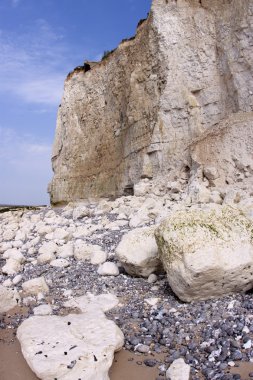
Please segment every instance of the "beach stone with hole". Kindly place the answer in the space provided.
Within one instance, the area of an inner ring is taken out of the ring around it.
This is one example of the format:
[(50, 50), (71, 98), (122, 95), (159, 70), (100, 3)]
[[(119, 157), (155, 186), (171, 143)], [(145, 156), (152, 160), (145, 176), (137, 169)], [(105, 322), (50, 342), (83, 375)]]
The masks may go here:
[(58, 268), (65, 268), (69, 266), (70, 264), (70, 263), (67, 259), (61, 258), (53, 260), (50, 262), (50, 266)]
[(107, 319), (102, 310), (91, 305), (83, 314), (74, 314), (62, 317), (60, 316), (44, 316), (32, 317), (24, 321), (17, 330), (17, 336), (21, 345), (23, 355), (30, 367), (40, 379), (45, 380), (53, 379), (64, 380), (82, 379), (83, 380), (109, 380), (108, 372), (113, 362), (114, 352), (120, 350), (124, 343), (124, 335), (114, 322)]
[(240, 210), (227, 206), (222, 207), (218, 206), (205, 211), (201, 209), (181, 210), (174, 213), (159, 226), (155, 233), (161, 259), (165, 268), (170, 286), (179, 298), (184, 301), (201, 300), (218, 297), (227, 294), (237, 292), (245, 292), (253, 287), (253, 266), (252, 223)]
[(84, 206), (79, 206), (75, 208), (74, 207), (73, 214), (73, 220), (75, 220), (75, 221), (91, 215), (91, 211), (88, 207)]

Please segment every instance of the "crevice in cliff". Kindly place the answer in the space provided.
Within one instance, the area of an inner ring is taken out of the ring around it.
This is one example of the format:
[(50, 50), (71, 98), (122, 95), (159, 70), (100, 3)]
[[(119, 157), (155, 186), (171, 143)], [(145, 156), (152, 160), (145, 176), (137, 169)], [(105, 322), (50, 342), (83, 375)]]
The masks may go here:
[(239, 112), (239, 108), (238, 91), (235, 85), (234, 80), (235, 79), (230, 66), (229, 60), (227, 56), (227, 53), (222, 45), (222, 40), (220, 35), (218, 26), (216, 24), (216, 37), (217, 41), (216, 50), (216, 56), (217, 64), (220, 74), (220, 82), (223, 89), (223, 94), (224, 110), (226, 110), (226, 114), (223, 116), (226, 117), (230, 113), (235, 113)]
[(134, 194), (134, 184), (129, 184), (125, 186), (123, 190), (123, 195), (127, 196), (131, 195), (129, 196), (133, 196)]
[(59, 157), (62, 151), (63, 147), (63, 142), (58, 150), (57, 154), (53, 155), (51, 159), (53, 163), (58, 157)]

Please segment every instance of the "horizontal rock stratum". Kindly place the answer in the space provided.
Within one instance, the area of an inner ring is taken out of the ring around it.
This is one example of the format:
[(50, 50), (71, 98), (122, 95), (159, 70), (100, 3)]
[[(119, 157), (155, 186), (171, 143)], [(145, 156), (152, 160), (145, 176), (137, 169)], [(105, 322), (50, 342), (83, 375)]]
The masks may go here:
[[(232, 126), (233, 138), (225, 137), (217, 150), (215, 146), (207, 151), (219, 165), (219, 156), (230, 142), (242, 140), (249, 148), (243, 154), (243, 164), (250, 174), (253, 170), (251, 159), (252, 135), (245, 140), (242, 130), (252, 125), (253, 95), (253, 49), (253, 4), (251, 0), (153, 0), (151, 11), (147, 19), (138, 26), (136, 36), (132, 39), (123, 41), (116, 50), (107, 55), (101, 62), (87, 64), (74, 70), (66, 79), (64, 93), (58, 115), (57, 127), (52, 159), (54, 174), (49, 190), (53, 204), (95, 196), (115, 196), (132, 191), (134, 185), (142, 178), (160, 178), (175, 172), (194, 170), (208, 161), (202, 151), (212, 140), (212, 136), (205, 131), (215, 128), (217, 141), (225, 131), (227, 137)], [(221, 172), (225, 171), (221, 164), (220, 173), (222, 185), (239, 180), (229, 173), (229, 181)], [(231, 167), (238, 166), (243, 169), (235, 153), (231, 159)], [(239, 121), (239, 126), (238, 139), (236, 134)], [(204, 139), (197, 141), (202, 134)]]

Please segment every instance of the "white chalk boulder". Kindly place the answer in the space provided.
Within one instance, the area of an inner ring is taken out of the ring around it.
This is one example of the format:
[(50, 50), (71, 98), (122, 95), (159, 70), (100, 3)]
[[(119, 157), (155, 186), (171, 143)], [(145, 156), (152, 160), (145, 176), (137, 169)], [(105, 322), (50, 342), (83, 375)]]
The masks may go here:
[(158, 227), (155, 234), (159, 248), (159, 253), (168, 277), (169, 284), (180, 299), (187, 302), (212, 298), (235, 292), (245, 292), (253, 287), (253, 251), (252, 238), (253, 224), (240, 210), (228, 206), (222, 207), (218, 205), (215, 209), (203, 210), (199, 209), (183, 210), (175, 212)]
[(17, 305), (19, 301), (19, 296), (17, 292), (10, 289), (7, 289), (5, 286), (1, 285), (0, 286), (0, 313), (3, 313), (8, 311), (16, 306), (18, 306)]
[(46, 264), (54, 260), (55, 258), (55, 257), (54, 253), (50, 252), (45, 252), (47, 253), (40, 254), (37, 258), (38, 265), (39, 264)]
[(101, 247), (97, 245), (88, 244), (85, 242), (81, 240), (77, 240), (75, 243), (74, 251), (74, 255), (76, 259), (76, 260), (85, 261), (89, 261), (91, 260), (93, 264), (99, 264), (105, 261), (107, 256), (107, 254), (103, 251)]
[(41, 277), (35, 278), (27, 281), (22, 284), (23, 291), (28, 295), (37, 295), (41, 293), (43, 294), (47, 294), (49, 292), (49, 288), (46, 282), (44, 277), (43, 276)]
[(117, 276), (119, 275), (119, 271), (118, 267), (115, 263), (111, 262), (106, 262), (102, 264), (101, 264), (98, 269), (97, 272), (99, 275), (104, 276)]
[(62, 380), (71, 380), (75, 379), (88, 380), (109, 380), (108, 372), (113, 362), (114, 352), (120, 350), (124, 343), (124, 338), (121, 331), (114, 322), (107, 319), (102, 310), (90, 306), (90, 309), (81, 314), (75, 314), (62, 317), (60, 316), (50, 316), (32, 317), (23, 322), (17, 331), (17, 336), (20, 342), (23, 355), (30, 367), (40, 379), (45, 380), (53, 379)]
[(146, 277), (160, 269), (161, 265), (160, 260), (158, 256), (158, 249), (155, 238), (154, 233), (155, 227), (145, 227), (133, 230), (124, 235), (121, 241), (116, 249), (116, 257), (121, 263), (128, 274), (135, 276), (141, 276)]
[(9, 275), (14, 275), (21, 271), (23, 268), (22, 264), (18, 261), (14, 259), (10, 258), (11, 259), (7, 259), (5, 264), (2, 268), (2, 273)]
[(74, 250), (73, 243), (69, 242), (71, 243), (64, 244), (64, 245), (59, 247), (58, 250), (58, 257), (63, 258), (65, 259), (73, 256), (74, 254)]
[(51, 305), (45, 304), (41, 304), (43, 305), (40, 305), (34, 308), (33, 311), (34, 315), (39, 316), (49, 315), (53, 313), (53, 311)]
[(50, 242), (46, 242), (42, 244), (42, 245), (39, 249), (39, 254), (53, 254), (57, 252), (58, 251), (58, 247), (57, 244), (51, 241)]

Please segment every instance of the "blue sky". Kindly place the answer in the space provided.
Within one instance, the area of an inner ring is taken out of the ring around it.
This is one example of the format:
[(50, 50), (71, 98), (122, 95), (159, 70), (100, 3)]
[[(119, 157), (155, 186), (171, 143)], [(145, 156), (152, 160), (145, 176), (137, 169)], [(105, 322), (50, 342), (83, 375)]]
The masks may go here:
[(55, 129), (57, 110), (62, 95), (64, 80), (67, 74), (75, 67), (82, 64), (86, 60), (99, 60), (105, 50), (110, 50), (116, 47), (121, 40), (135, 34), (136, 27), (139, 20), (146, 17), (151, 5), (151, 0), (0, 0), (0, 204), (6, 203), (25, 204), (47, 204), (49, 200), (46, 190), (48, 183), (52, 176), (50, 158)]

